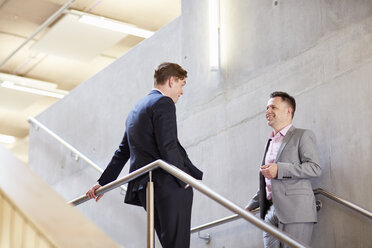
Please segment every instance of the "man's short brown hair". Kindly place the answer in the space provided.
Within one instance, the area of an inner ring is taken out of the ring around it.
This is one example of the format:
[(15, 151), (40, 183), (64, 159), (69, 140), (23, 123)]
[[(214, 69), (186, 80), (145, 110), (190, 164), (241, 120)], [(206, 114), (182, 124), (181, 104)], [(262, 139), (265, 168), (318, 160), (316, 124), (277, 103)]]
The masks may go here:
[(166, 62), (159, 65), (154, 74), (154, 84), (155, 86), (159, 84), (162, 85), (172, 76), (182, 80), (187, 77), (187, 71), (183, 69), (180, 65), (173, 63)]
[(290, 96), (288, 93), (279, 91), (276, 91), (270, 94), (270, 98), (279, 97), (281, 97), (282, 101), (286, 102), (292, 109), (293, 110), (292, 114), (292, 118), (293, 120), (295, 109), (296, 111), (296, 103), (294, 97)]

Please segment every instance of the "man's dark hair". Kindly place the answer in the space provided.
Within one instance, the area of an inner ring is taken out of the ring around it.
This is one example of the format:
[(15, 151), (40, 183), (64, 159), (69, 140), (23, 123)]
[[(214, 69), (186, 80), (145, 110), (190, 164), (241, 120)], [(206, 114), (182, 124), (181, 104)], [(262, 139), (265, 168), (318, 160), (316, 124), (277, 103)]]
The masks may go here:
[(281, 97), (282, 101), (286, 102), (292, 109), (293, 110), (292, 115), (292, 119), (293, 119), (296, 108), (296, 103), (294, 97), (290, 96), (288, 93), (279, 91), (276, 91), (270, 94), (270, 98), (279, 97)]
[(183, 69), (180, 65), (173, 63), (166, 62), (159, 65), (154, 74), (154, 84), (155, 86), (159, 84), (162, 85), (172, 76), (182, 80), (187, 77), (187, 71)]

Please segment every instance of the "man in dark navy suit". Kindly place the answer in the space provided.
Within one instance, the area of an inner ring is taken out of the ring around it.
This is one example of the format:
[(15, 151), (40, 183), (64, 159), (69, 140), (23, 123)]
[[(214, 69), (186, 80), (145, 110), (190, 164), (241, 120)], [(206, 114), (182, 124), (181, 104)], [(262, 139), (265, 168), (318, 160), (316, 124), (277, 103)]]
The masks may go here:
[[(197, 179), (201, 180), (203, 173), (193, 165), (184, 149), (180, 144), (177, 137), (176, 111), (175, 104), (183, 93), (183, 88), (186, 83), (187, 71), (177, 64), (171, 63), (163, 63), (155, 70), (154, 79), (154, 89), (136, 104), (130, 112), (126, 121), (126, 130), (122, 141), (104, 172), (98, 180), (98, 184), (94, 186), (87, 193), (87, 197), (98, 200), (104, 195), (96, 196), (95, 191), (102, 186), (113, 181), (117, 178), (126, 162), (130, 157), (130, 173), (156, 160), (161, 159), (177, 167)], [(160, 168), (153, 172), (154, 192), (155, 229), (163, 248), (188, 248), (190, 244), (190, 225), (193, 194), (192, 188)], [(146, 209), (146, 185), (149, 179), (147, 174), (129, 182), (125, 199), (126, 203), (142, 206)]]

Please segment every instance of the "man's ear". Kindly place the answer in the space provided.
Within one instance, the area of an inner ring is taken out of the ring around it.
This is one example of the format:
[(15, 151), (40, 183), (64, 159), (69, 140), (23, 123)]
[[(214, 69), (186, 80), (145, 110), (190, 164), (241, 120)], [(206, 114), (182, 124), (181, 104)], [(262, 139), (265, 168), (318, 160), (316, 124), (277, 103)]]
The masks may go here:
[(291, 107), (288, 107), (288, 113), (292, 118), (292, 114), (293, 110)]
[(171, 77), (169, 77), (168, 82), (169, 87), (172, 88), (174, 79), (171, 75)]

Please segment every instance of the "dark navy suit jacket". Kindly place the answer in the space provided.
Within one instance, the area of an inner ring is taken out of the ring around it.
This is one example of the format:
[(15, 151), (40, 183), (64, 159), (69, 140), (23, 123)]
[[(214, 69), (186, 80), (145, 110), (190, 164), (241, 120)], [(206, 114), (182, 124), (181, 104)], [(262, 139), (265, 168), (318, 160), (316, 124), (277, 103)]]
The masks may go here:
[[(129, 113), (126, 122), (126, 130), (122, 141), (104, 172), (98, 180), (99, 184), (102, 186), (116, 179), (129, 158), (130, 158), (130, 173), (158, 159), (161, 159), (177, 167), (197, 179), (202, 179), (203, 173), (193, 165), (188, 157), (186, 152), (179, 142), (177, 136), (176, 109), (173, 100), (169, 97), (162, 95), (158, 90), (152, 90), (149, 94), (138, 102)], [(138, 178), (133, 181), (129, 182), (125, 200), (126, 203), (137, 205), (141, 205), (136, 192), (145, 188), (148, 180), (148, 173)], [(153, 180), (160, 182), (166, 176), (170, 176), (167, 172), (161, 169), (156, 169), (153, 174)], [(186, 184), (175, 178), (181, 188)]]

